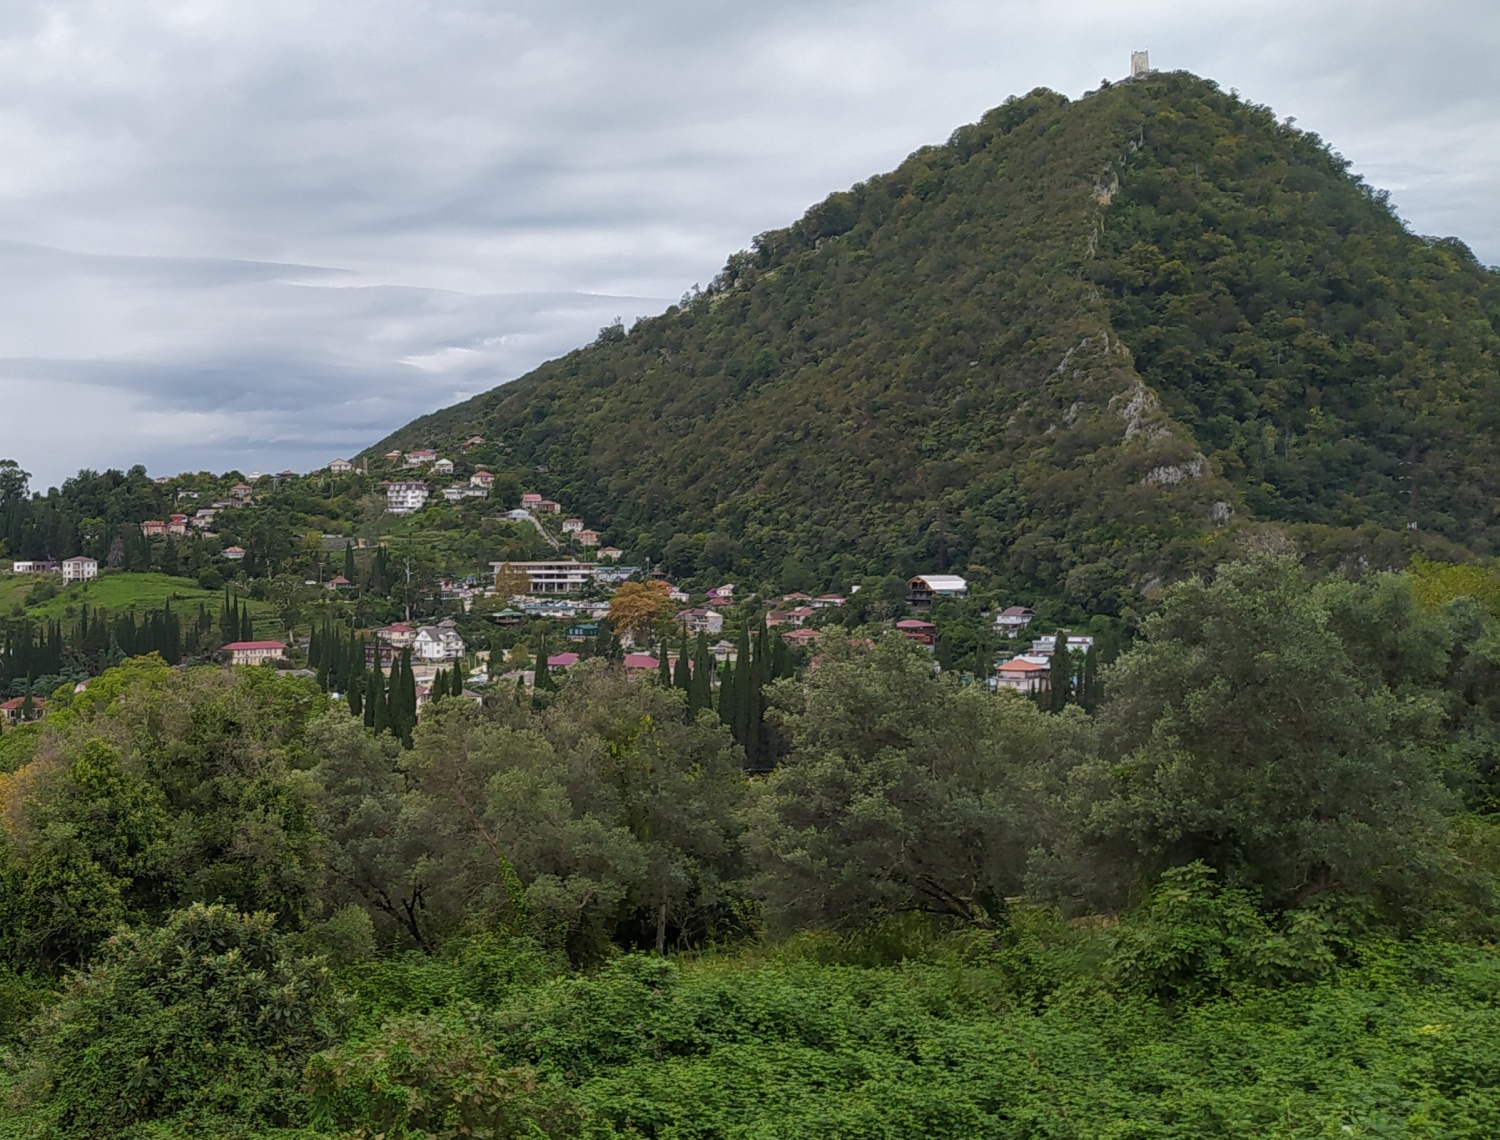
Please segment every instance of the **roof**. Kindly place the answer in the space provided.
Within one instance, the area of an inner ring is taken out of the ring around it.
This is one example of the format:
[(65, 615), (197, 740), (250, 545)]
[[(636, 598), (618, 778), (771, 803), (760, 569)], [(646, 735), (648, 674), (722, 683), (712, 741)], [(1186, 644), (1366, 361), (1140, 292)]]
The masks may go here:
[(637, 653), (624, 655), (624, 664), (627, 669), (650, 669), (659, 667), (658, 659), (648, 654), (641, 654)]
[(552, 668), (565, 668), (577, 664), (580, 659), (580, 654), (573, 652), (566, 652), (561, 654), (551, 655), (547, 658), (547, 667)]
[(83, 556), (74, 556), (62, 561), (64, 565), (71, 564), (97, 564), (97, 560)]
[(1049, 667), (1020, 657), (1007, 662), (999, 667), (999, 672), (1028, 673), (1046, 670)]
[(283, 650), (287, 647), (284, 643), (277, 641), (239, 641), (223, 645), (223, 649), (229, 651)]
[(1015, 617), (1024, 616), (1034, 616), (1034, 612), (1029, 607), (1017, 606), (1010, 606), (1001, 611), (999, 616), (1004, 617), (1011, 616)]
[[(17, 710), (21, 709), (26, 700), (25, 696), (5, 701), (0, 703), (0, 709), (9, 710)], [(45, 699), (38, 697), (31, 697), (33, 707), (40, 708), (45, 704)]]
[(967, 583), (965, 579), (955, 575), (934, 574), (914, 576), (912, 582), (921, 581), (934, 591), (961, 590), (967, 589)]
[(905, 619), (895, 623), (895, 628), (906, 630), (931, 629), (937, 628), (933, 623), (915, 619)]

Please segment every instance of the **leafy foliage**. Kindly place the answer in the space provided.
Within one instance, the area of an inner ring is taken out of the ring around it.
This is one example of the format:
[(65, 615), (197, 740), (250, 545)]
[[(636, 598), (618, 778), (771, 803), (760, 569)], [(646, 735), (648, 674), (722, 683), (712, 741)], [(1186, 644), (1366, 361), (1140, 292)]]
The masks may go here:
[(326, 969), (291, 953), (268, 915), (240, 915), (222, 907), (197, 905), (173, 915), (158, 929), (126, 930), (110, 938), (94, 966), (73, 978), (37, 1029), (33, 1096), (42, 1107), (47, 1134), (62, 1137), (124, 1136), (137, 1124), (174, 1115), (233, 1123), (246, 1119), (285, 1122), (302, 1114), (301, 1069), (310, 1056), (329, 1042), (337, 1030), (338, 1005)]

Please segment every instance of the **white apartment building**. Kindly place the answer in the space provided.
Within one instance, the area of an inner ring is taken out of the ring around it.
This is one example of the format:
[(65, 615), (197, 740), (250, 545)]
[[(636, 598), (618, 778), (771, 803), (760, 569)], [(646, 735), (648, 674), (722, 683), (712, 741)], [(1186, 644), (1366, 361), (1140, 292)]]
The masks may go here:
[(429, 488), (425, 482), (417, 481), (399, 481), (389, 483), (386, 488), (387, 498), (387, 513), (402, 515), (413, 513), (425, 506), (429, 496)]
[[(581, 591), (590, 584), (595, 568), (594, 564), (571, 561), (549, 562), (508, 562), (511, 569), (526, 572), (529, 584), (528, 592), (532, 594), (567, 594)], [(491, 562), (492, 569), (497, 573), (506, 562)]]

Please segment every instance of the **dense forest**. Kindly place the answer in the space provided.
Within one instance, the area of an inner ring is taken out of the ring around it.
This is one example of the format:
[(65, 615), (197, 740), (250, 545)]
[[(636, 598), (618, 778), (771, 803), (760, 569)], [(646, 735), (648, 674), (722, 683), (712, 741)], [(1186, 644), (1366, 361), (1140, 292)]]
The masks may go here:
[(1487, 1135), (1500, 1123), (1496, 784), (1500, 737), (1500, 578), (1487, 568), (1421, 563), (1410, 573), (1315, 578), (1293, 559), (1263, 556), (1169, 588), (1138, 641), (1105, 670), (1094, 715), (965, 685), (899, 634), (829, 632), (813, 667), (767, 684), (768, 718), (785, 743), (774, 772), (750, 777), (730, 726), (668, 678), (627, 676), (600, 657), (543, 691), (437, 701), (404, 747), (308, 680), (265, 669), (171, 668), (155, 655), (128, 660), (0, 742), (0, 1033), (4, 1043), (2, 1135), (62, 1137), (718, 1137)]
[(1010, 101), (895, 169), (828, 198), (787, 229), (763, 234), (711, 284), (658, 317), (601, 331), (597, 342), (484, 395), (411, 423), (375, 448), (445, 446), (476, 432), (535, 475), (538, 488), (604, 522), (605, 540), (668, 561), (674, 574), (805, 572), (830, 585), (867, 573), (957, 570), (1019, 596), (1050, 596), (1098, 613), (1118, 613), (1148, 589), (1241, 548), (1261, 521), (1297, 527), (1297, 541), (1321, 558), (1399, 567), (1411, 547), (1494, 553), (1500, 535), (1492, 506), (1500, 488), (1500, 281), (1457, 241), (1417, 238), (1323, 141), (1196, 77), (1175, 72), (1105, 87), (1075, 102), (1045, 90)]

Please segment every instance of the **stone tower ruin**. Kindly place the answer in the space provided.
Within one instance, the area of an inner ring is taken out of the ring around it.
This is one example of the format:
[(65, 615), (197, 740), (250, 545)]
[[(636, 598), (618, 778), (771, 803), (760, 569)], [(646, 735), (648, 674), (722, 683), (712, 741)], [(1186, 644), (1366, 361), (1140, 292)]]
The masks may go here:
[(1131, 68), (1130, 75), (1132, 79), (1149, 75), (1151, 71), (1148, 51), (1131, 51)]

